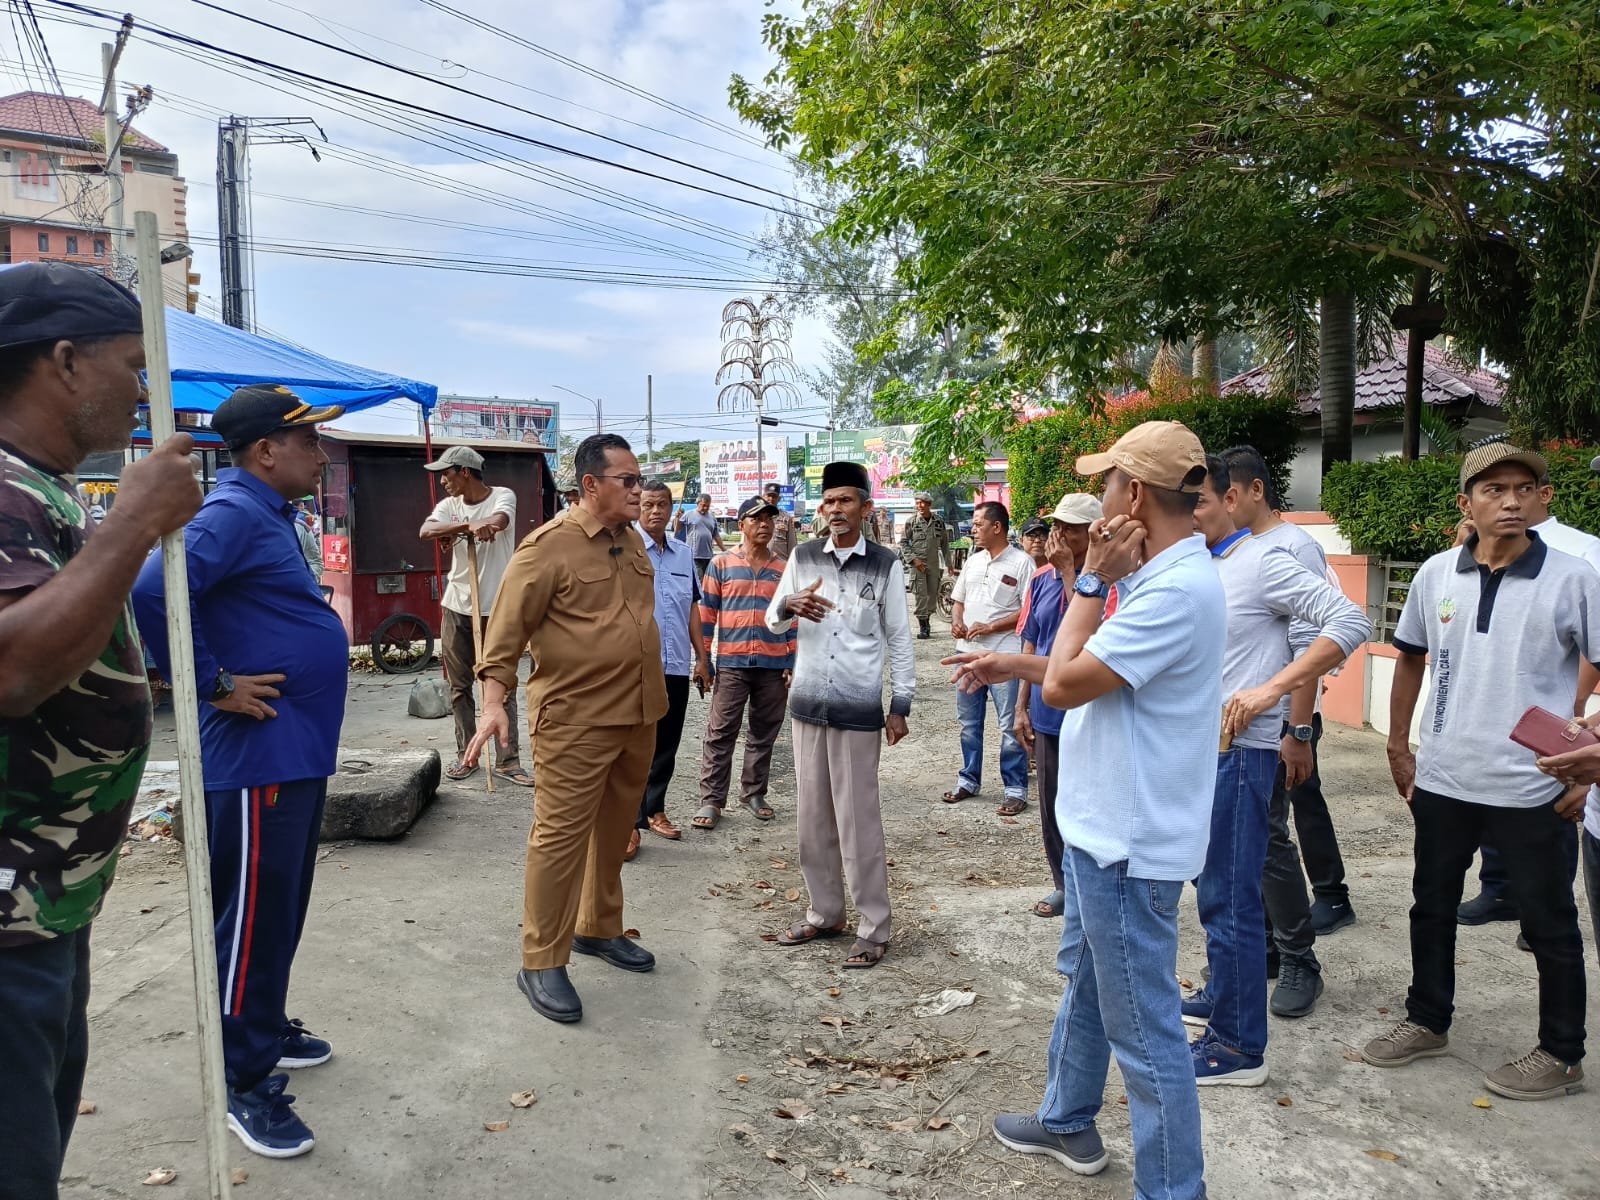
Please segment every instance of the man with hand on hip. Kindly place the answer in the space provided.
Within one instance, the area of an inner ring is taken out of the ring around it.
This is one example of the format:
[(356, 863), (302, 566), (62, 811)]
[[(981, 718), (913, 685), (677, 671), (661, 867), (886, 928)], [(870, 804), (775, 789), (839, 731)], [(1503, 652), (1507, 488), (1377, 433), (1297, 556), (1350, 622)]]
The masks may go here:
[[(793, 718), (799, 857), (809, 896), (805, 921), (777, 937), (780, 945), (796, 946), (845, 933), (845, 885), (847, 880), (859, 915), (856, 940), (842, 966), (849, 969), (871, 968), (883, 959), (891, 933), (887, 865), (879, 796), (879, 755), (884, 740), (892, 747), (904, 737), (915, 688), (914, 654), (907, 611), (903, 568), (894, 552), (866, 540), (862, 529), (872, 510), (869, 475), (859, 463), (835, 462), (824, 467), (822, 507), (831, 536), (802, 544), (789, 561), (765, 615), (769, 630), (784, 635), (799, 621), (790, 705)], [(883, 706), (883, 665), (888, 654), (892, 697), (886, 719)]]
[[(228, 1125), (250, 1151), (269, 1157), (294, 1157), (313, 1148), (313, 1134), (291, 1109), (286, 1077), (274, 1069), (316, 1066), (331, 1057), (331, 1047), (285, 1014), (291, 969), (307, 916), (328, 777), (335, 772), (348, 680), (348, 637), (307, 570), (294, 528), (293, 500), (315, 489), (326, 461), (316, 426), (343, 413), (340, 407), (314, 408), (285, 387), (254, 385), (237, 389), (213, 414), (212, 427), (227, 443), (233, 461), (184, 533), (203, 754), (226, 1075), (230, 1086)], [(134, 588), (134, 608), (161, 673), (172, 679), (161, 554), (148, 559)]]
[[(1079, 1174), (1098, 1174), (1109, 1160), (1094, 1122), (1103, 1102), (1110, 1057), (1115, 1053), (1126, 1091), (1133, 1138), (1135, 1195), (1200, 1200), (1206, 1195), (1199, 1104), (1191, 1055), (1181, 1022), (1177, 976), (1178, 910), (1184, 882), (1197, 876), (1205, 861), (1222, 710), (1221, 673), (1226, 637), (1226, 599), (1209, 554), (1193, 527), (1193, 511), (1206, 470), (1204, 452), (1193, 433), (1177, 422), (1146, 422), (1123, 435), (1107, 452), (1077, 459), (1078, 474), (1107, 476), (1102, 501), (1107, 519), (1092, 525), (1089, 549), (1049, 658), (988, 653), (953, 656), (957, 685), (980, 689), (1007, 678), (1025, 677), (1041, 687), (1045, 703), (1063, 709), (1062, 755), (1077, 768), (1060, 777), (1056, 813), (1066, 845), (1064, 927), (1056, 966), (1067, 982), (1050, 1043), (1046, 1094), (1036, 1113), (1002, 1114), (993, 1120), (996, 1139), (1018, 1152), (1051, 1156)], [(1115, 616), (1102, 619), (1108, 587), (1115, 582), (1120, 600)]]

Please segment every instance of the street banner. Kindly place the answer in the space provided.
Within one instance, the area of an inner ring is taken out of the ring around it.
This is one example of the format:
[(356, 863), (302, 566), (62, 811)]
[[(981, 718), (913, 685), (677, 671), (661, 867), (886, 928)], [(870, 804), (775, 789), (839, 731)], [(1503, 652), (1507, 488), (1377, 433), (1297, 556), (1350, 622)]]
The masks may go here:
[(764, 483), (785, 483), (788, 476), (788, 450), (786, 437), (763, 438), (761, 469), (759, 477), (757, 467), (757, 444), (754, 438), (700, 443), (700, 492), (711, 495), (712, 511), (719, 515), (734, 515), (743, 500), (760, 493)]
[(823, 466), (830, 461), (849, 461), (865, 465), (871, 482), (873, 499), (877, 505), (908, 510), (913, 508), (915, 489), (896, 480), (901, 473), (909, 470), (912, 444), (919, 425), (905, 425), (806, 434), (806, 462), (805, 473), (806, 495), (813, 504), (821, 499), (821, 481)]

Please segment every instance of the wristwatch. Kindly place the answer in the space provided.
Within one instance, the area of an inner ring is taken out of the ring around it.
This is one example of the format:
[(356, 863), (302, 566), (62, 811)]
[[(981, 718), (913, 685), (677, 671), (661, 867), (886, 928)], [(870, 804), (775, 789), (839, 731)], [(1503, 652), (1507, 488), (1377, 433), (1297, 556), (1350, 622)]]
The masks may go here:
[(1078, 594), (1091, 598), (1102, 599), (1109, 593), (1109, 587), (1098, 575), (1091, 571), (1084, 571), (1079, 573), (1074, 584), (1074, 591)]
[(1295, 740), (1307, 744), (1313, 740), (1314, 730), (1313, 725), (1295, 725), (1289, 727), (1288, 732)]
[(207, 699), (211, 702), (216, 702), (228, 699), (233, 693), (235, 689), (233, 677), (225, 668), (219, 668), (215, 678), (212, 692)]

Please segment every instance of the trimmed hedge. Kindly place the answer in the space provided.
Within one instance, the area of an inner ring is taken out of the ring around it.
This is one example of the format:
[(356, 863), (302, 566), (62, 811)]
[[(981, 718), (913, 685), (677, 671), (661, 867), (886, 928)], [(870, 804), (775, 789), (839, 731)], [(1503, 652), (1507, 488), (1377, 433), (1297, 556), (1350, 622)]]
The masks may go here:
[[(1461, 455), (1430, 455), (1411, 463), (1400, 459), (1336, 464), (1324, 479), (1321, 503), (1357, 552), (1393, 560), (1420, 562), (1451, 545), (1460, 514), (1457, 501)], [(1563, 446), (1541, 450), (1549, 464), (1555, 494), (1551, 512), (1565, 523), (1591, 533), (1600, 531), (1600, 477), (1589, 467), (1600, 448)]]
[(1292, 398), (1234, 394), (1222, 397), (1202, 393), (1191, 397), (1143, 400), (1098, 411), (1087, 406), (1068, 408), (1017, 427), (1006, 439), (1013, 520), (1018, 522), (1041, 509), (1050, 510), (1070, 491), (1100, 491), (1098, 483), (1078, 476), (1073, 469), (1078, 456), (1102, 451), (1128, 429), (1149, 420), (1178, 420), (1194, 431), (1208, 451), (1216, 452), (1238, 444), (1252, 445), (1263, 454), (1281, 494), (1287, 492), (1291, 464), (1298, 450), (1299, 416)]

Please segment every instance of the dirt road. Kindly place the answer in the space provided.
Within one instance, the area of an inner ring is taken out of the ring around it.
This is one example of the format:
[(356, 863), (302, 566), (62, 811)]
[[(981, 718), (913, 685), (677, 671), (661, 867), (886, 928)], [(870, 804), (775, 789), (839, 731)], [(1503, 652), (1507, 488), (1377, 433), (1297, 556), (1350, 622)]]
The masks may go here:
[[(583, 1024), (560, 1027), (535, 1016), (514, 987), (528, 792), (450, 786), (403, 841), (325, 846), (289, 1011), (335, 1043), (336, 1058), (290, 1082), (319, 1145), (305, 1159), (272, 1163), (231, 1146), (251, 1200), (555, 1198), (1130, 1195), (1128, 1117), (1114, 1069), (1101, 1122), (1113, 1165), (1094, 1180), (1003, 1150), (987, 1130), (993, 1113), (1036, 1106), (1060, 982), (1052, 967), (1058, 924), (1030, 914), (1048, 887), (1034, 806), (1012, 824), (995, 815), (992, 796), (949, 808), (937, 801), (959, 765), (954, 707), (934, 642), (917, 642), (920, 692), (908, 740), (882, 756), (896, 930), (889, 958), (873, 972), (840, 970), (847, 943), (785, 950), (762, 938), (801, 917), (788, 734), (777, 747), (772, 824), (734, 813), (717, 831), (670, 844), (652, 836), (627, 872), (628, 920), (661, 961), (655, 974), (635, 977), (583, 959), (572, 970), (587, 1009)], [(1408, 968), (1410, 826), (1388, 783), (1379, 737), (1336, 729), (1323, 741), (1324, 768), (1361, 922), (1319, 945), (1329, 987), (1315, 1014), (1299, 1022), (1273, 1021), (1268, 1086), (1203, 1093), (1210, 1191), (1216, 1197), (1594, 1197), (1600, 1194), (1600, 1087), (1562, 1102), (1479, 1106), (1483, 1072), (1533, 1046), (1536, 1015), (1533, 965), (1506, 924), (1460, 931), (1458, 1011), (1451, 1056), (1384, 1073), (1350, 1060), (1352, 1050), (1400, 1015)], [(96, 928), (91, 1067), (85, 1093), (98, 1110), (80, 1120), (67, 1163), (68, 1198), (201, 1195), (197, 1070), (180, 853), (170, 843), (136, 844)], [(345, 743), (449, 746), (449, 724), (405, 717), (406, 679), (356, 677)], [(668, 811), (687, 828), (706, 706), (694, 699)], [(976, 1001), (942, 1016), (915, 1016), (921, 999), (947, 989), (970, 990)], [(1188, 897), (1180, 973), (1197, 980), (1204, 953)], [(140, 1187), (150, 1167), (178, 1169), (164, 1193)], [(516, 1110), (508, 1098), (531, 1087), (538, 1103)], [(153, 756), (173, 758), (169, 730)]]

